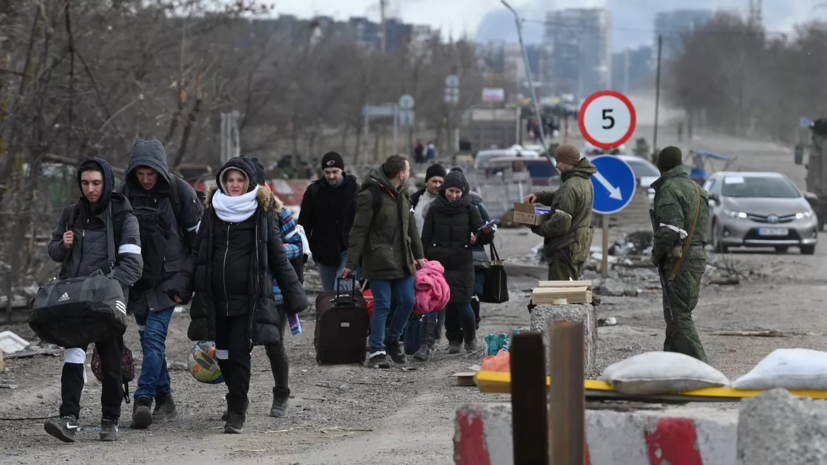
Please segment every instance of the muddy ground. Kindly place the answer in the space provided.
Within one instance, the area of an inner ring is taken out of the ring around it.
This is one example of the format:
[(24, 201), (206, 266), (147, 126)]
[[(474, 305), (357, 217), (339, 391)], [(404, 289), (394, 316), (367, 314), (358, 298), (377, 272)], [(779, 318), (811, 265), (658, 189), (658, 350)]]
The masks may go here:
[[(0, 374), (0, 382), (17, 385), (17, 389), (0, 389), (0, 464), (80, 463), (134, 463), (203, 464), (231, 462), (239, 464), (452, 464), (454, 410), (463, 403), (506, 401), (506, 396), (480, 394), (473, 388), (456, 386), (453, 374), (481, 362), (482, 354), (448, 356), (444, 348), (426, 363), (409, 363), (410, 372), (397, 367), (383, 372), (355, 366), (320, 367), (315, 364), (312, 342), (314, 314), (302, 314), (303, 335), (286, 337), (290, 359), (292, 397), (287, 419), (267, 418), (273, 384), (266, 355), (258, 347), (254, 352), (251, 404), (243, 436), (221, 435), (224, 387), (200, 384), (181, 368), (171, 372), (180, 418), (172, 423), (153, 425), (147, 432), (123, 429), (118, 443), (99, 443), (96, 431), (82, 431), (76, 444), (63, 444), (44, 433), (41, 420), (25, 419), (56, 415), (59, 403), (59, 381), (62, 358), (45, 356), (6, 361), (6, 371)], [(821, 316), (827, 294), (825, 247), (820, 247), (814, 256), (800, 256), (795, 248), (785, 255), (759, 251), (733, 251), (730, 260), (749, 276), (734, 286), (705, 285), (696, 313), (696, 321), (711, 364), (733, 379), (745, 373), (776, 347), (799, 347), (827, 350), (827, 320)], [(616, 317), (619, 325), (599, 329), (598, 360), (600, 368), (638, 353), (662, 348), (663, 324), (660, 294), (651, 288), (652, 271), (617, 270), (628, 287), (644, 290), (637, 297), (602, 297), (598, 317)], [(484, 305), (481, 335), (528, 327), (527, 294), (522, 292), (544, 275), (544, 269), (528, 267), (522, 258), (540, 241), (525, 230), (500, 230), (497, 240), (504, 256), (513, 258), (512, 299), (507, 305)], [(803, 180), (803, 169), (792, 164), (792, 154), (786, 148), (721, 136), (699, 135), (691, 146), (738, 156), (741, 169), (774, 170), (786, 173), (796, 182)], [(168, 359), (177, 367), (185, 363), (192, 343), (186, 339), (187, 314), (175, 314), (168, 339)], [(100, 385), (90, 374), (82, 402), (81, 425), (98, 426)], [(787, 335), (780, 338), (729, 337), (710, 335), (716, 330), (776, 329)], [(134, 325), (127, 332), (127, 344), (141, 357)], [(34, 334), (24, 325), (3, 327), (31, 340)], [(128, 426), (131, 406), (124, 405), (121, 424)], [(610, 239), (617, 240), (624, 231), (613, 230)], [(715, 409), (734, 409), (738, 404), (720, 405)]]

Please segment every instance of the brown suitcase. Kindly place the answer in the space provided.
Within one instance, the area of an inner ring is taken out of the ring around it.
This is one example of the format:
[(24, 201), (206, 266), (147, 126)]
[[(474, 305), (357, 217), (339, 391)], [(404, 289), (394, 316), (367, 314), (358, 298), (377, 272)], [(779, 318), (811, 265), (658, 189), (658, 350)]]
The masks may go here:
[(340, 292), (339, 289), (342, 279), (338, 277), (335, 291), (323, 292), (316, 298), (316, 322), (314, 342), (317, 362), (321, 365), (350, 364), (363, 364), (366, 358), (366, 345), (369, 326), (369, 320), (366, 302), (354, 281), (353, 290)]

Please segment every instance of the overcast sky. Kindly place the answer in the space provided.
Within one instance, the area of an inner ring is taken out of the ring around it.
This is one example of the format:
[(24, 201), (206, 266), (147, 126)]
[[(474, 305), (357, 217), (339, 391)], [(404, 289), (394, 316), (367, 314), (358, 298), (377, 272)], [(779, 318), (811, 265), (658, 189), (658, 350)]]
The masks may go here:
[[(543, 20), (548, 10), (572, 7), (606, 7), (612, 12), (614, 25), (617, 29), (613, 30), (613, 46), (616, 50), (651, 43), (653, 22), (656, 13), (680, 8), (702, 8), (746, 11), (750, 0), (510, 0), (511, 4), (527, 19)], [(499, 0), (389, 0), (388, 12), (390, 16), (401, 18), (407, 23), (424, 24), (441, 29), (446, 39), (450, 33), (456, 38), (465, 35), (483, 41), (494, 39), (517, 41), (512, 15), (502, 6)], [(276, 0), (276, 13), (307, 17), (324, 14), (341, 20), (351, 16), (366, 16), (377, 21), (379, 17), (379, 0)], [(827, 4), (827, 0), (764, 0), (763, 10), (765, 22), (771, 30), (790, 30), (793, 24), (813, 18), (827, 18), (827, 8), (813, 8), (817, 5)], [(529, 42), (541, 41), (543, 25), (536, 23), (526, 23), (526, 35)], [(642, 29), (645, 31), (630, 31), (625, 29)]]

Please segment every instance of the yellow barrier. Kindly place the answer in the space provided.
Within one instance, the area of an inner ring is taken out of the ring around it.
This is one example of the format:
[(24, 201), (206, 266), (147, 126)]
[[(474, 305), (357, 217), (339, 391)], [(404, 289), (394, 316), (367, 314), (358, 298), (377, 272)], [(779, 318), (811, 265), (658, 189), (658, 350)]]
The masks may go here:
[[(501, 394), (510, 394), (511, 373), (480, 371), (475, 375), (474, 380), (482, 393)], [(703, 388), (676, 394), (677, 395), (691, 397), (714, 397), (731, 399), (736, 398), (748, 398), (764, 392), (760, 390), (740, 390), (732, 388)], [(610, 385), (604, 381), (584, 380), (584, 389), (594, 391), (615, 391)], [(801, 390), (790, 390), (791, 394), (801, 397), (807, 397), (815, 399), (827, 399), (827, 391)], [(550, 378), (546, 376), (546, 385), (550, 386)]]

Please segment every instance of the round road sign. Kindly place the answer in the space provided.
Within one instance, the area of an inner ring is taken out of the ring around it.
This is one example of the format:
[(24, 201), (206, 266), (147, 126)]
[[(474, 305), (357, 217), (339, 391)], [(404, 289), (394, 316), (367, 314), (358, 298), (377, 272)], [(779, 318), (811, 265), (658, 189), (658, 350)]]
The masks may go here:
[(579, 112), (579, 126), (584, 138), (594, 146), (605, 149), (614, 148), (624, 144), (633, 134), (636, 123), (636, 114), (633, 106), (627, 97), (620, 93), (613, 91), (600, 91), (590, 96), (582, 105)]
[(445, 85), (448, 87), (458, 87), (460, 82), (459, 76), (455, 75), (450, 75), (446, 78)]
[(406, 94), (401, 96), (398, 102), (398, 104), (401, 109), (408, 110), (413, 109), (415, 103), (414, 98), (410, 95)]

